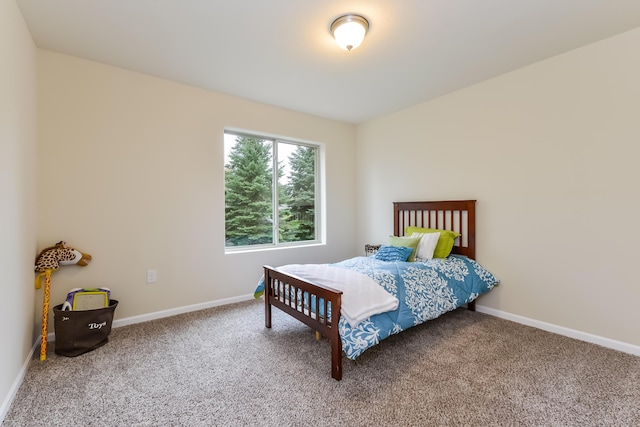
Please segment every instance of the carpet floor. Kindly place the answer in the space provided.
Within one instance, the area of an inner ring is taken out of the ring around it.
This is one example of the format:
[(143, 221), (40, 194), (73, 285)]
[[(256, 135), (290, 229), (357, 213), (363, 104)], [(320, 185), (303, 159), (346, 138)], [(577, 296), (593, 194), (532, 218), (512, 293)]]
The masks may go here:
[(265, 329), (263, 302), (249, 301), (113, 329), (106, 346), (74, 358), (54, 355), (52, 343), (46, 362), (33, 359), (2, 426), (454, 426), (640, 426), (640, 357), (597, 346), (462, 308), (383, 341), (354, 361), (344, 359), (342, 382), (330, 377), (330, 346), (326, 340), (316, 341), (312, 330), (274, 308), (273, 329)]

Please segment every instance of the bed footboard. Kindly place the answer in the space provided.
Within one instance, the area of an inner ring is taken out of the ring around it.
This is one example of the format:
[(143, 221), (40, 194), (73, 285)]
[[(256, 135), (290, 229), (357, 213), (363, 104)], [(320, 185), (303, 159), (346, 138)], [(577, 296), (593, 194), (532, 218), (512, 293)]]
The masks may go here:
[(270, 329), (272, 325), (272, 305), (304, 323), (314, 330), (329, 338), (331, 345), (331, 365), (332, 377), (337, 380), (342, 380), (342, 345), (338, 328), (341, 308), (342, 292), (328, 287), (312, 283), (296, 276), (279, 271), (269, 266), (264, 266), (265, 298), (265, 326)]

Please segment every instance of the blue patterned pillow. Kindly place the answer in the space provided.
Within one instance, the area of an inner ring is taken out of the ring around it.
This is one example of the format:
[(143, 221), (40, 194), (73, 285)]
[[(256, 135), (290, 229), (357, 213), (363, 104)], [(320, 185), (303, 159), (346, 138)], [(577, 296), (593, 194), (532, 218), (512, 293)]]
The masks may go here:
[(414, 249), (410, 247), (396, 246), (382, 245), (379, 249), (375, 255), (375, 259), (386, 261), (400, 261), (405, 262), (409, 257), (412, 253)]

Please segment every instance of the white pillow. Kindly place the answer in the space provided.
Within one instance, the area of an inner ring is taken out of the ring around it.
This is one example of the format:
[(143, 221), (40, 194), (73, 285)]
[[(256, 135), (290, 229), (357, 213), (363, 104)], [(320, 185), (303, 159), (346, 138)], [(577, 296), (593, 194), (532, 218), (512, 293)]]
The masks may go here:
[(417, 261), (428, 260), (433, 259), (434, 250), (438, 242), (440, 236), (440, 232), (428, 233), (422, 233), (414, 232), (410, 237), (422, 237), (418, 245), (415, 257)]

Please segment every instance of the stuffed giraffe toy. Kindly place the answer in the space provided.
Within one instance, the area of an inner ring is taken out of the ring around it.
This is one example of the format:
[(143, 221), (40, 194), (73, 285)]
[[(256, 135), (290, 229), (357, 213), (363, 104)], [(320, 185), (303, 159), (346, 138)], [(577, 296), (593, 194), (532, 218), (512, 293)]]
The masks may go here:
[(50, 299), (50, 293), (51, 273), (58, 270), (61, 265), (72, 265), (87, 266), (92, 257), (73, 248), (68, 246), (65, 241), (61, 241), (56, 244), (41, 251), (36, 259), (35, 266), (35, 270), (38, 274), (35, 280), (35, 286), (38, 290), (41, 286), (41, 276), (45, 278), (42, 321), (42, 330), (40, 352), (40, 361), (46, 360), (48, 327), (48, 315)]

